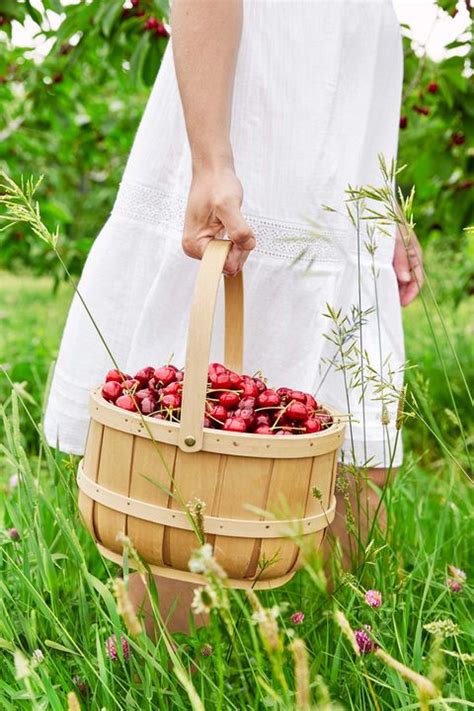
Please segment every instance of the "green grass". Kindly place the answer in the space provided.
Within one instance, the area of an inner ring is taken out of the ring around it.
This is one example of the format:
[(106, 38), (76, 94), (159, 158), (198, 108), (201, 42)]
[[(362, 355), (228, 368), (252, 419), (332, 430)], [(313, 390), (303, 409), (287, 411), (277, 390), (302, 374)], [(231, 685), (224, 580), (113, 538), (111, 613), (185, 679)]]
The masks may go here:
[[(313, 709), (465, 709), (473, 707), (473, 658), (461, 656), (473, 651), (472, 590), (469, 579), (459, 594), (446, 588), (447, 566), (452, 563), (468, 572), (472, 569), (472, 500), (469, 482), (432, 434), (416, 420), (407, 422), (406, 443), (409, 449), (404, 466), (387, 493), (389, 532), (386, 538), (377, 530), (363, 570), (353, 576), (335, 571), (335, 593), (328, 592), (316, 558), (283, 589), (258, 595), (263, 606), (289, 604), (278, 617), (282, 649), (270, 650), (252, 621), (248, 603), (241, 592), (229, 595), (230, 615), (211, 614), (211, 626), (188, 636), (176, 635), (177, 651), (172, 653), (163, 641), (156, 646), (142, 636), (129, 636), (119, 615), (109, 584), (120, 569), (101, 559), (78, 518), (74, 477), (77, 458), (56, 454), (40, 444), (35, 428), (41, 414), (41, 399), (50, 363), (57, 349), (72, 292), (64, 285), (53, 296), (49, 279), (0, 273), (0, 362), (7, 368), (0, 385), (4, 410), (0, 480), (4, 493), (0, 514), (0, 709), (7, 711), (22, 709), (66, 709), (68, 692), (75, 689), (84, 709), (291, 709), (297, 709), (294, 658), (289, 646), (294, 634), (304, 640), (307, 649)], [(409, 375), (419, 387), (417, 398), (423, 415), (432, 413), (439, 426), (439, 435), (455, 458), (467, 467), (459, 429), (450, 414), (442, 372), (425, 325), (421, 302), (406, 313), (408, 355), (424, 377)], [(440, 697), (426, 705), (415, 686), (373, 654), (358, 658), (333, 618), (336, 609), (342, 610), (354, 629), (370, 623), (381, 648), (407, 667), (436, 681)], [(456, 310), (445, 307), (450, 332), (466, 367), (472, 306), (464, 303)], [(467, 430), (472, 418), (452, 354), (443, 341), (443, 355)], [(133, 647), (129, 660), (110, 661), (103, 651), (107, 636), (123, 631)], [(424, 629), (424, 624), (450, 619), (457, 627), (453, 636), (439, 637)], [(378, 610), (370, 609), (362, 594), (371, 587), (382, 591), (384, 605)], [(304, 624), (293, 626), (288, 618), (297, 609), (305, 612)], [(88, 686), (83, 698), (72, 680), (77, 674)], [(20, 485), (11, 491), (7, 483), (12, 474), (20, 474)], [(7, 376), (23, 386), (12, 396)], [(40, 648), (45, 659), (34, 665), (31, 654)], [(15, 526), (21, 539), (14, 543), (6, 531)], [(212, 644), (213, 654), (206, 658), (201, 652), (204, 643)], [(198, 669), (190, 674), (192, 661)], [(444, 652), (436, 654), (438, 642)]]

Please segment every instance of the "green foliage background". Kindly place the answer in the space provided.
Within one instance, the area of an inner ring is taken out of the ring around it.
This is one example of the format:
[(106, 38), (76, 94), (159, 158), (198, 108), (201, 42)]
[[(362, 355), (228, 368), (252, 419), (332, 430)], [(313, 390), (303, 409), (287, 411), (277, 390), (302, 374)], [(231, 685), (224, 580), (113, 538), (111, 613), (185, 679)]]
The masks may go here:
[[(142, 0), (137, 6), (118, 0), (91, 0), (63, 6), (60, 0), (43, 0), (44, 9), (61, 13), (64, 18), (57, 31), (50, 28), (48, 20), (27, 1), (2, 0), (0, 14), (0, 100), (3, 110), (0, 119), (0, 163), (16, 180), (23, 174), (47, 175), (40, 196), (43, 213), (52, 226), (58, 222), (63, 239), (62, 253), (71, 271), (79, 273), (91, 244), (111, 208), (133, 137), (168, 40), (144, 28), (148, 18), (166, 19), (168, 8), (166, 0)], [(449, 46), (452, 51), (463, 52), (463, 56), (451, 56), (438, 63), (412, 49), (409, 28), (404, 28), (405, 76), (402, 116), (406, 127), (400, 131), (400, 162), (409, 165), (401, 177), (401, 188), (417, 187), (417, 232), (424, 243), (437, 241), (437, 249), (448, 251), (450, 260), (458, 263), (457, 279), (445, 287), (457, 302), (473, 288), (468, 239), (462, 228), (473, 222), (474, 109), (473, 82), (468, 80), (468, 66), (472, 66), (474, 52), (467, 34)], [(39, 273), (55, 273), (57, 280), (64, 278), (52, 256), (23, 230), (5, 231), (0, 238), (0, 266), (16, 270), (27, 264)], [(44, 61), (36, 64), (27, 48), (13, 47), (10, 41), (12, 20), (34, 22), (36, 32), (45, 36), (52, 45)], [(456, 1), (439, 0), (440, 12), (456, 14)]]

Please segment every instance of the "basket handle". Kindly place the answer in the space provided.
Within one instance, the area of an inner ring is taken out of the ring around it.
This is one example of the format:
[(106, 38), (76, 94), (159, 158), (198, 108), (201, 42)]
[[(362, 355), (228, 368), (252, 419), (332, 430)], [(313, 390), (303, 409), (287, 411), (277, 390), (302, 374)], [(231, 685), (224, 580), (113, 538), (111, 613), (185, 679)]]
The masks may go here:
[[(202, 257), (195, 286), (189, 322), (182, 400), (181, 419), (178, 441), (179, 448), (187, 452), (194, 452), (202, 449), (203, 439), (203, 420), (205, 408), (208, 372), (212, 333), (217, 296), (223, 267), (232, 245), (230, 240), (212, 239), (208, 244)], [(243, 327), (244, 321), (243, 278), (241, 271), (235, 277), (224, 276), (225, 296), (225, 328), (224, 361), (227, 367), (240, 373), (242, 369), (243, 355)]]

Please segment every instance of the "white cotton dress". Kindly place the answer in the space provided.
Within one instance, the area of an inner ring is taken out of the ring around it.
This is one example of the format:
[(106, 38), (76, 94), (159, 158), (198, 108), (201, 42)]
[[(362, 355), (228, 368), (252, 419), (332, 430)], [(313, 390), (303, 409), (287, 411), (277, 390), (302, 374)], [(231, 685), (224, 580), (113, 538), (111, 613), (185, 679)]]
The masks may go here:
[[(345, 214), (346, 187), (382, 183), (377, 155), (396, 158), (403, 68), (401, 33), (391, 0), (244, 0), (244, 21), (235, 78), (231, 134), (236, 170), (244, 189), (243, 213), (255, 232), (257, 245), (245, 264), (245, 372), (263, 371), (270, 386), (288, 386), (314, 393), (318, 400), (351, 415), (351, 425), (340, 457), (373, 466), (401, 463), (401, 447), (393, 454), (396, 406), (386, 388), (382, 391), (389, 423), (382, 424), (381, 378), (400, 387), (404, 357), (402, 325), (396, 277), (392, 265), (394, 237), (375, 231), (375, 256), (366, 249), (366, 223), (358, 231)], [(78, 287), (121, 368), (131, 374), (141, 367), (171, 362), (184, 366), (189, 311), (199, 262), (184, 255), (180, 246), (191, 173), (191, 163), (170, 42), (142, 119), (110, 215), (91, 248)], [(47, 442), (65, 452), (83, 454), (88, 426), (88, 393), (113, 366), (77, 295), (73, 300), (66, 323), (50, 389), (44, 423)], [(346, 317), (344, 328), (358, 319), (357, 310), (366, 312), (362, 327), (345, 334), (346, 375), (341, 368), (341, 356), (328, 336), (335, 326), (326, 315), (328, 305)], [(211, 360), (223, 359), (223, 295), (220, 289)]]

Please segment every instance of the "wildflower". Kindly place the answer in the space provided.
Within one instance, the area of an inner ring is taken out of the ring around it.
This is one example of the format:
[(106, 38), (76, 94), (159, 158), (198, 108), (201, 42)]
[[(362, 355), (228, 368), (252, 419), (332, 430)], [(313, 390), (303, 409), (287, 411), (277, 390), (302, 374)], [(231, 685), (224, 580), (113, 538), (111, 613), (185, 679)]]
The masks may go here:
[(203, 657), (207, 657), (211, 656), (213, 652), (213, 648), (211, 644), (204, 644), (201, 649), (200, 652)]
[[(112, 634), (105, 642), (105, 653), (107, 657), (114, 661), (118, 659), (119, 655), (117, 645), (117, 638), (116, 634)], [(120, 636), (120, 641), (122, 652), (124, 659), (128, 659), (130, 655), (130, 650), (128, 642), (122, 633)]]
[(14, 491), (17, 487), (19, 483), (19, 478), (18, 474), (12, 474), (9, 479), (8, 488), (10, 492)]
[(11, 529), (7, 529), (7, 533), (11, 540), (15, 541), (19, 541), (21, 537), (17, 529), (15, 528), (9, 528)]
[(204, 587), (196, 588), (194, 591), (194, 596), (191, 605), (192, 609), (198, 614), (207, 614), (211, 612), (211, 610), (218, 607), (218, 600), (215, 592), (209, 585)]
[(462, 591), (463, 587), (461, 583), (457, 580), (449, 578), (448, 578), (445, 583), (447, 587), (451, 592), (458, 593)]
[(295, 612), (291, 615), (290, 620), (294, 625), (303, 623), (305, 616), (303, 612), (302, 611), (299, 611)]
[(380, 608), (382, 604), (382, 595), (380, 591), (376, 590), (368, 589), (365, 595), (365, 600), (370, 607), (375, 608)]
[(371, 625), (364, 625), (364, 627), (356, 630), (354, 634), (357, 645), (361, 654), (368, 654), (378, 649), (378, 646), (371, 638), (366, 632), (371, 632)]
[(193, 573), (205, 573), (208, 568), (208, 564), (211, 560), (213, 556), (213, 550), (211, 544), (207, 543), (199, 548), (193, 552), (188, 564), (189, 570)]
[(466, 573), (461, 569), (453, 565), (448, 565), (448, 571), (452, 578), (457, 581), (462, 583), (466, 581), (467, 577)]
[(72, 682), (82, 696), (86, 696), (88, 692), (88, 686), (86, 682), (83, 678), (78, 675), (74, 675), (72, 678)]
[(138, 619), (132, 604), (129, 598), (127, 590), (123, 579), (117, 578), (114, 582), (114, 592), (117, 603), (117, 609), (122, 618), (123, 619), (128, 632), (133, 636), (138, 635), (143, 631), (142, 626)]
[(32, 651), (32, 659), (35, 665), (37, 665), (44, 661), (44, 655), (41, 649), (38, 648)]
[(445, 619), (436, 620), (430, 623), (425, 624), (424, 627), (425, 630), (432, 634), (442, 635), (444, 637), (456, 636), (456, 635), (460, 634), (460, 630), (459, 626), (450, 619), (447, 618)]

